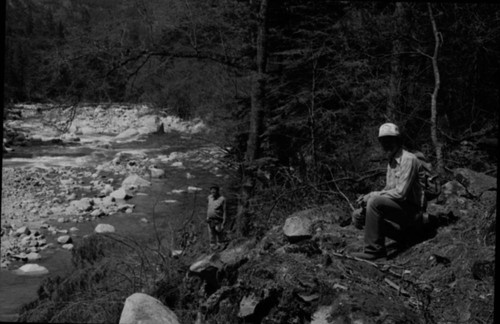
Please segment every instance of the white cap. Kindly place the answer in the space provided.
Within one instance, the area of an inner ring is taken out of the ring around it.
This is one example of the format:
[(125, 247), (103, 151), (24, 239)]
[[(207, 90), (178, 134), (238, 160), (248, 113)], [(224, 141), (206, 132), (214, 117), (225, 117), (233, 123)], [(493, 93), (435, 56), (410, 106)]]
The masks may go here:
[(392, 123), (386, 123), (379, 127), (379, 133), (378, 137), (393, 136), (399, 136), (400, 134), (398, 126)]

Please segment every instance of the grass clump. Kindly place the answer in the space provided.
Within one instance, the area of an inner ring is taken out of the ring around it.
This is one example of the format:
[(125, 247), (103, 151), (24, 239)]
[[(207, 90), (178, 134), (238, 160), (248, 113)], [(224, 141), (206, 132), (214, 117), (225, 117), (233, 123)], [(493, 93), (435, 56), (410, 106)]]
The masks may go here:
[(47, 278), (40, 286), (37, 293), (38, 299), (23, 306), (20, 315), (19, 322), (45, 322), (49, 323), (62, 322), (113, 323), (119, 319), (125, 299), (132, 294), (152, 286), (157, 281), (158, 277), (156, 260), (152, 251), (143, 249), (140, 244), (129, 238), (113, 234), (93, 234), (81, 241), (74, 249), (72, 253), (72, 261), (76, 270), (66, 277), (55, 276)]

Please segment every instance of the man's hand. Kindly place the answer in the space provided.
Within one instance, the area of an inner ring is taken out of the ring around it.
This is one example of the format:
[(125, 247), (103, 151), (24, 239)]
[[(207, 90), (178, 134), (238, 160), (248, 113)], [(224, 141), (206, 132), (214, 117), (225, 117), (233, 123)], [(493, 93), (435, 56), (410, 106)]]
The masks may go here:
[(375, 196), (380, 195), (381, 191), (374, 191), (359, 197), (356, 202), (359, 204), (364, 204), (365, 206), (370, 198)]

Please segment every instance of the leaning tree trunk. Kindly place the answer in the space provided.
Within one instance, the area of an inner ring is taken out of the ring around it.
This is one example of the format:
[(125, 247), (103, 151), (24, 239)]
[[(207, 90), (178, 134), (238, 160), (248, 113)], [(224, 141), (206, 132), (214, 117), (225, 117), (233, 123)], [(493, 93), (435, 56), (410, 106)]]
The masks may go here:
[(442, 152), (442, 145), (438, 139), (437, 134), (437, 107), (436, 105), (438, 92), (440, 87), (440, 76), (437, 61), (439, 48), (441, 43), (440, 38), (441, 36), (437, 29), (436, 23), (433, 14), (431, 4), (427, 2), (429, 16), (431, 21), (434, 36), (435, 40), (435, 44), (433, 56), (431, 57), (435, 82), (434, 90), (431, 97), (431, 136), (435, 150), (437, 162), (437, 171), (441, 174), (444, 170), (444, 166)]
[(242, 187), (238, 210), (237, 221), (238, 232), (243, 235), (248, 234), (249, 226), (252, 216), (250, 202), (253, 195), (255, 184), (255, 176), (251, 167), (253, 162), (260, 157), (261, 141), (261, 137), (263, 130), (263, 117), (265, 105), (266, 74), (267, 52), (266, 44), (267, 32), (267, 10), (268, 4), (267, 0), (262, 0), (260, 6), (258, 18), (258, 23), (256, 63), (256, 70), (252, 76), (251, 104), (249, 134), (245, 158), (245, 162), (242, 168)]

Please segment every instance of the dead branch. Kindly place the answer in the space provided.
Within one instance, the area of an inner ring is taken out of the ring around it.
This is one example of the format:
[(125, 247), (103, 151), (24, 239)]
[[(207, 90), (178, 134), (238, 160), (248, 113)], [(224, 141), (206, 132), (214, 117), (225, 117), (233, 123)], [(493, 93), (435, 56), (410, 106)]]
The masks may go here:
[(108, 76), (122, 67), (132, 62), (136, 62), (145, 57), (161, 57), (169, 59), (178, 58), (191, 59), (206, 60), (243, 70), (248, 70), (255, 69), (255, 67), (242, 63), (243, 57), (228, 56), (226, 52), (222, 54), (210, 51), (204, 51), (196, 49), (191, 51), (178, 51), (160, 50), (154, 51), (144, 50), (133, 56), (129, 57), (116, 65), (106, 74)]
[(446, 133), (441, 129), (438, 129), (442, 135), (446, 137), (450, 141), (458, 143), (467, 140), (473, 139), (479, 137), (481, 137), (494, 130), (496, 126), (490, 126), (475, 132), (470, 132), (466, 134), (459, 138), (455, 138), (450, 135)]
[(398, 295), (400, 294), (404, 296), (409, 296), (410, 294), (400, 286), (395, 283), (389, 279), (387, 278), (385, 278), (384, 281), (390, 286), (398, 291)]
[[(286, 190), (276, 198), (274, 203), (266, 215), (270, 216), (272, 212), (282, 198), (288, 194), (292, 192), (316, 187), (333, 183), (337, 186), (336, 182), (341, 181), (349, 181), (360, 182), (368, 178), (372, 177), (377, 176), (384, 173), (386, 169), (376, 169), (368, 171), (369, 174), (359, 178), (347, 177), (336, 179), (331, 180), (319, 183), (314, 185), (310, 184), (306, 184), (295, 188)], [(343, 197), (349, 201), (347, 197)], [(340, 191), (338, 192), (344, 196)], [(351, 208), (355, 208), (352, 206), (351, 204)]]

